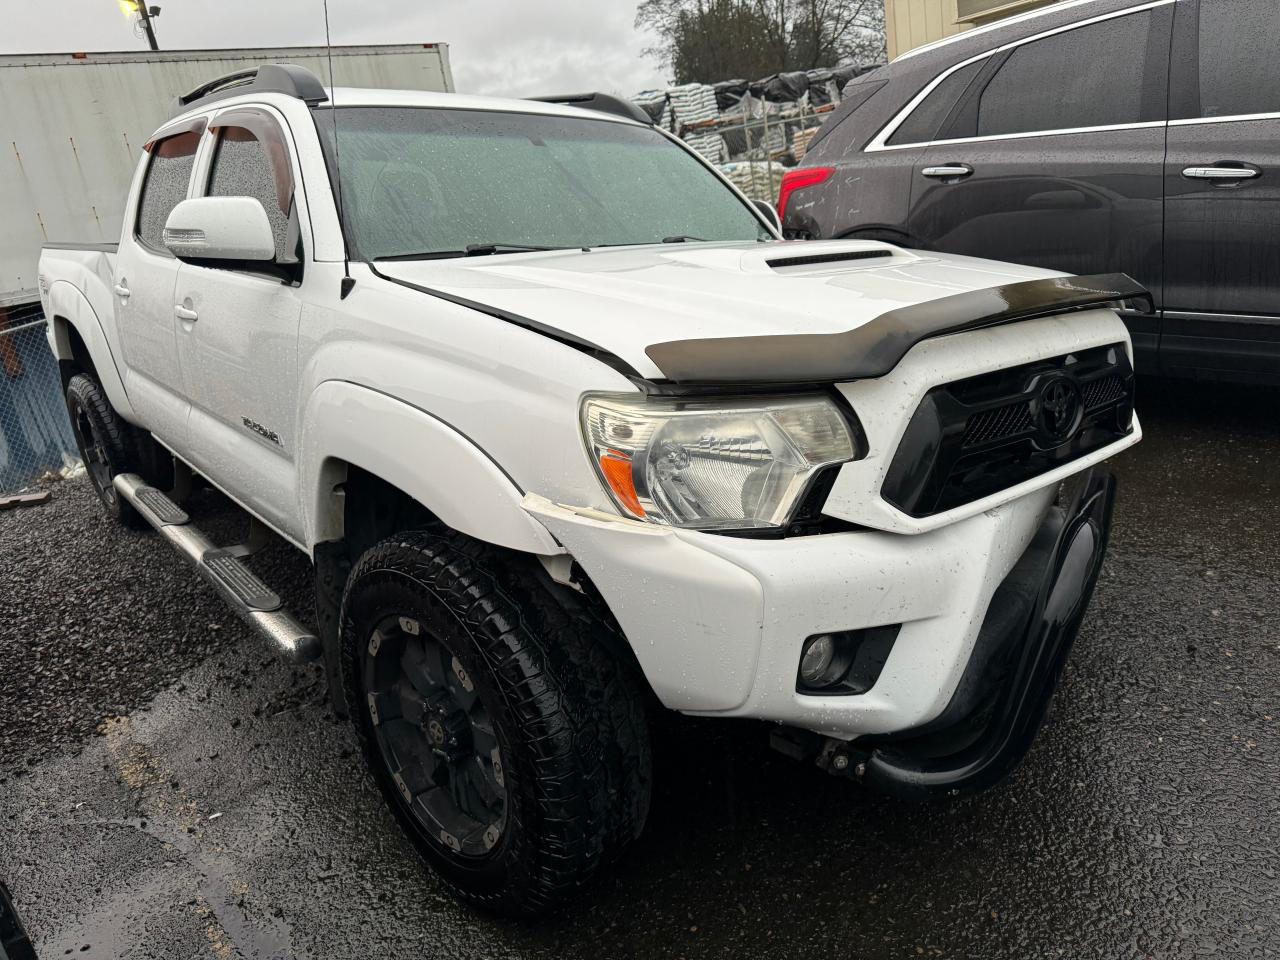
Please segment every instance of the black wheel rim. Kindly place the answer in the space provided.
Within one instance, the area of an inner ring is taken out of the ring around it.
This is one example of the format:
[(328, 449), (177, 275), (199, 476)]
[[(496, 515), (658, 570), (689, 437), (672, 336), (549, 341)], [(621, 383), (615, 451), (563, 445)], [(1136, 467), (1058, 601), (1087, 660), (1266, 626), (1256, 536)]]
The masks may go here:
[(404, 807), (427, 836), (460, 856), (476, 858), (490, 855), (501, 840), (506, 826), (507, 796), (502, 755), (490, 713), (476, 691), (474, 680), (456, 657), (412, 617), (391, 616), (382, 620), (369, 636), (363, 682), (375, 740)]
[(79, 450), (91, 483), (99, 497), (109, 506), (114, 506), (118, 497), (111, 479), (113, 475), (106, 447), (92, 419), (82, 405), (77, 403), (72, 406), (71, 417), (73, 429)]

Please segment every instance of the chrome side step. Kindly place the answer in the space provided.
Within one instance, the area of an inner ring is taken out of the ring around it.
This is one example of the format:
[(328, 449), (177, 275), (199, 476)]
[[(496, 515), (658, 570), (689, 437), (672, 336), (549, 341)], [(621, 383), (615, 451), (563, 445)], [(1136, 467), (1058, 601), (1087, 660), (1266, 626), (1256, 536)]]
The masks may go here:
[(320, 640), (284, 608), (279, 597), (243, 564), (235, 548), (219, 548), (191, 523), (188, 514), (161, 491), (149, 486), (136, 474), (121, 474), (114, 478), (114, 485), (121, 495), (194, 567), (201, 577), (213, 587), (241, 618), (261, 635), (276, 654), (293, 663), (307, 662), (321, 657)]

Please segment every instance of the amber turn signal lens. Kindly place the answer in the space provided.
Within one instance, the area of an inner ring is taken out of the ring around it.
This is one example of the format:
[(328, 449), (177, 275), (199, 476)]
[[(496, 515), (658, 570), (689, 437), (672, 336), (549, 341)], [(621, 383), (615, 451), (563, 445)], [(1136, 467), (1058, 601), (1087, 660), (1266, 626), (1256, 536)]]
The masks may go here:
[(641, 518), (645, 516), (645, 510), (641, 505), (634, 484), (632, 459), (626, 455), (616, 450), (609, 450), (599, 459), (602, 473), (619, 502), (635, 516)]

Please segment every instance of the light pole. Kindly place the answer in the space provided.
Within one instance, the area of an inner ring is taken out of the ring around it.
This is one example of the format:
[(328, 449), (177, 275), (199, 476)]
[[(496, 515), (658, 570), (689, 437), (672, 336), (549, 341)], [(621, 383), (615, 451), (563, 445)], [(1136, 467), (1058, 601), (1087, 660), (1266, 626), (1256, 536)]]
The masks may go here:
[(149, 8), (144, 0), (120, 0), (121, 9), (128, 15), (137, 15), (143, 27), (151, 50), (158, 52), (159, 48), (152, 21), (152, 17), (159, 15), (160, 9), (157, 5)]

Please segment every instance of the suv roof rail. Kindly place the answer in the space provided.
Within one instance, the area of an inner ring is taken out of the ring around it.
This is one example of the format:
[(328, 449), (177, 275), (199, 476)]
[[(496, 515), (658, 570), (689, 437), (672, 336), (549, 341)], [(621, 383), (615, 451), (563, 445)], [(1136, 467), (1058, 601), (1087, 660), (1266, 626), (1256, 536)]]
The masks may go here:
[(319, 78), (308, 69), (294, 64), (263, 64), (259, 66), (235, 71), (207, 81), (186, 94), (178, 96), (173, 103), (172, 116), (181, 113), (197, 102), (212, 101), (248, 93), (281, 93), (301, 100), (312, 106), (330, 99)]
[(600, 92), (583, 93), (553, 96), (543, 96), (526, 98), (533, 101), (569, 105), (610, 114), (652, 126), (655, 122), (639, 107), (630, 101)]

